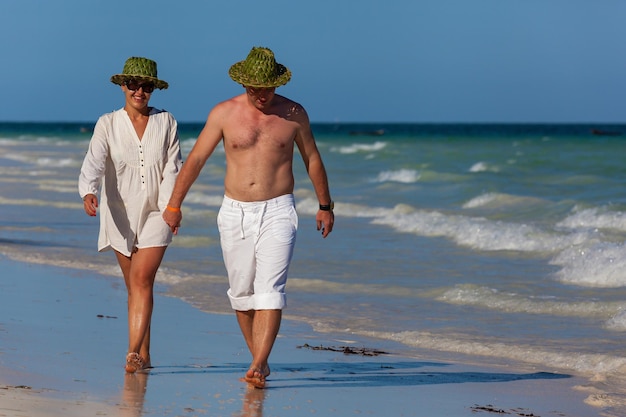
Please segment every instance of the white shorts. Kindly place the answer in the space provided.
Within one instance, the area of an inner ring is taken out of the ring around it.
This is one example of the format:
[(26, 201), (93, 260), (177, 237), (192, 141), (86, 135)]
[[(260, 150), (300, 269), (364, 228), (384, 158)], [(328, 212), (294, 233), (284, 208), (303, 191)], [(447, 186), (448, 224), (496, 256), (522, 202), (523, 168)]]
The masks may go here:
[(241, 311), (256, 310), (283, 309), (286, 305), (285, 288), (288, 270), (295, 244), (298, 221), (293, 194), (288, 194), (267, 201), (255, 202), (239, 202), (225, 196), (217, 218), (223, 256), (229, 279), (230, 288), (227, 293), (233, 309)]

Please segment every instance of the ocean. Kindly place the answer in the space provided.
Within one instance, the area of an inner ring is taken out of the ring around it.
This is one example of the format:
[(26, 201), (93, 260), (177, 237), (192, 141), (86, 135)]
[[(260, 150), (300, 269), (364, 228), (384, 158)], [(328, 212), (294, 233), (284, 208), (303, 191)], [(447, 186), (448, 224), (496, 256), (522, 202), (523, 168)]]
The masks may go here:
[[(285, 318), (308, 323), (314, 332), (332, 333), (343, 339), (366, 338), (375, 346), (393, 346), (399, 354), (490, 364), (500, 364), (589, 377), (590, 401), (626, 408), (626, 207), (624, 151), (626, 147), (626, 125), (440, 124), (317, 124), (312, 126), (328, 172), (336, 216), (334, 232), (324, 240), (316, 229), (314, 218), (318, 204), (299, 155), (295, 155), (296, 199), (300, 220), (296, 248), (288, 282)], [(0, 254), (22, 262), (55, 265), (74, 269), (87, 276), (94, 271), (122, 279), (112, 253), (97, 253), (98, 219), (86, 216), (77, 189), (77, 178), (93, 125), (89, 123), (4, 123), (0, 123)], [(223, 149), (216, 149), (183, 204), (183, 225), (168, 250), (157, 278), (159, 292), (182, 299), (205, 312), (231, 313), (226, 294), (227, 284), (215, 221), (223, 193), (222, 183), (225, 167)], [(181, 122), (179, 134), (185, 159), (203, 125)]]

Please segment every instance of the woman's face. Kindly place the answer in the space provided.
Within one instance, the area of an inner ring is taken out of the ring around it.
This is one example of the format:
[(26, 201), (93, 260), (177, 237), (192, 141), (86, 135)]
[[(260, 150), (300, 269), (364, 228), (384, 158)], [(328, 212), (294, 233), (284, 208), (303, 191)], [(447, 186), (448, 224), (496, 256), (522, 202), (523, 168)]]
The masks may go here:
[(122, 86), (122, 89), (125, 95), (127, 105), (137, 110), (145, 109), (148, 105), (151, 95), (154, 90), (154, 83), (140, 80), (130, 79), (125, 82)]

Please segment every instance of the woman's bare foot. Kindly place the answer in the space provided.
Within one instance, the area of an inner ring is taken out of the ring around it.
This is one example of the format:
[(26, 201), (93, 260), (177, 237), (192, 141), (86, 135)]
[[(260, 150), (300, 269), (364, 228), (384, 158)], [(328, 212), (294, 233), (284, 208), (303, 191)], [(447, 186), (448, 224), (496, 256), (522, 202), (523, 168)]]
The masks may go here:
[(148, 367), (145, 360), (136, 352), (127, 353), (125, 369), (127, 373), (135, 373), (136, 371), (144, 369)]
[(252, 367), (247, 371), (245, 377), (242, 379), (256, 388), (261, 389), (265, 388), (266, 383), (266, 379), (270, 374), (270, 370), (269, 366), (262, 369), (257, 367)]

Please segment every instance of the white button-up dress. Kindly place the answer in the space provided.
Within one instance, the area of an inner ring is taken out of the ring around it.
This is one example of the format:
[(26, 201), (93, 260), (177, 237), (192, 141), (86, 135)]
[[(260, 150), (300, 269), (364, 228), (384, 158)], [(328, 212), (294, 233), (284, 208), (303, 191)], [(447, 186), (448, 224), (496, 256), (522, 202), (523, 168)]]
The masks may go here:
[(139, 138), (127, 113), (122, 109), (101, 116), (96, 125), (79, 176), (79, 193), (82, 199), (88, 194), (99, 195), (100, 227), (98, 242), (98, 251), (114, 249), (129, 257), (136, 248), (166, 246), (172, 241), (172, 232), (162, 218), (162, 213), (168, 202), (178, 173), (182, 164), (181, 154), (177, 131), (177, 122), (169, 112), (151, 108), (147, 125), (143, 137)]

